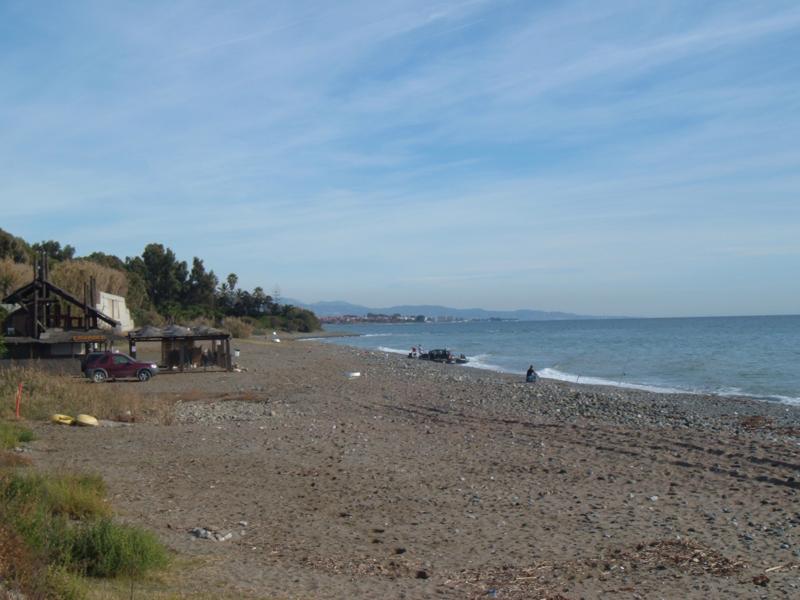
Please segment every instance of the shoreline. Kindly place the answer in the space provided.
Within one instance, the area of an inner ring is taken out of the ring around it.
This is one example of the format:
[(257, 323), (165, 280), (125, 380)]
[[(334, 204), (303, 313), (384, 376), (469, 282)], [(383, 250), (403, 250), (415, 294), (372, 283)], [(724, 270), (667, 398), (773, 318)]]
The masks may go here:
[[(450, 365), (408, 358), (404, 355), (342, 344), (330, 344), (320, 341), (315, 343), (324, 348), (341, 348), (351, 352), (394, 363), (395, 370), (418, 369), (425, 375), (435, 377), (438, 383), (449, 385), (455, 382), (490, 382), (498, 385), (495, 395), (509, 390), (516, 395), (533, 395), (540, 393), (556, 405), (565, 397), (577, 397), (586, 400), (622, 403), (636, 407), (638, 414), (650, 414), (653, 407), (662, 412), (667, 406), (680, 413), (696, 417), (720, 418), (725, 417), (734, 421), (740, 417), (758, 415), (768, 417), (785, 426), (790, 426), (800, 423), (800, 405), (763, 400), (747, 396), (724, 396), (716, 394), (675, 391), (665, 392), (609, 384), (581, 383), (543, 377), (535, 384), (525, 383), (524, 373), (517, 374), (467, 365)], [(565, 409), (558, 419), (566, 419), (573, 412)], [(662, 426), (659, 412), (659, 418), (655, 419), (656, 426)], [(601, 413), (590, 414), (594, 418), (601, 417)], [(368, 361), (366, 365), (373, 366), (375, 361)], [(626, 419), (621, 419), (622, 424), (629, 424)], [(620, 420), (616, 414), (615, 420)]]
[[(192, 373), (158, 376), (145, 384), (125, 381), (110, 385), (173, 402), (168, 423), (135, 422), (124, 427), (68, 428), (37, 422), (31, 457), (39, 469), (90, 468), (104, 477), (115, 506), (127, 518), (152, 530), (188, 565), (177, 577), (176, 591), (190, 595), (214, 589), (220, 598), (426, 600), (433, 597), (455, 600), (598, 597), (607, 594), (626, 600), (664, 596), (703, 600), (710, 597), (757, 597), (762, 589), (751, 582), (767, 572), (770, 594), (792, 598), (800, 565), (800, 515), (797, 510), (800, 428), (800, 409), (743, 399), (731, 402), (712, 397), (665, 394), (545, 380), (529, 385), (519, 376), (426, 362), (348, 346), (287, 339), (286, 343), (240, 340), (242, 373)], [(196, 526), (233, 536), (229, 541), (214, 543), (191, 537)], [(142, 354), (160, 350), (142, 346)]]
[[(605, 387), (628, 391), (635, 391), (671, 395), (687, 395), (735, 400), (748, 400), (794, 407), (800, 407), (800, 397), (795, 397), (776, 394), (772, 395), (765, 395), (741, 393), (725, 393), (709, 391), (681, 389), (676, 387), (664, 387), (653, 384), (620, 381), (616, 382), (602, 377), (587, 375), (579, 375), (562, 372), (549, 366), (537, 371), (539, 378), (566, 383), (574, 385), (597, 387)], [(464, 365), (457, 365), (461, 368), (469, 368), (506, 375), (516, 376), (518, 372), (496, 365), (484, 364), (480, 366), (469, 362)], [(367, 337), (364, 333), (332, 332), (328, 335), (300, 338), (308, 341), (332, 338)], [(398, 349), (384, 350), (379, 347), (371, 348), (363, 348), (346, 344), (335, 344), (361, 350), (368, 350), (406, 357), (406, 353)], [(556, 373), (560, 376), (551, 376)]]

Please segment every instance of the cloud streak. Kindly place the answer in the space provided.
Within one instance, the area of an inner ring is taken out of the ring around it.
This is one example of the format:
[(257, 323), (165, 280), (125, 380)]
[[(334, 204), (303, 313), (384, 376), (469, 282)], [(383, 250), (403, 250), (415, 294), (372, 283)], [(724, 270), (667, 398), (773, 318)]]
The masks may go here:
[[(722, 312), (796, 312), (797, 285), (775, 275), (795, 257), (792, 243), (774, 236), (800, 220), (797, 202), (800, 118), (800, 11), (790, 2), (675, 2), (638, 5), (625, 2), (393, 2), (231, 3), (218, 9), (191, 2), (114, 7), (85, 1), (46, 9), (27, 2), (0, 6), (0, 188), (6, 229), (34, 240), (53, 237), (87, 252), (99, 249), (132, 256), (151, 240), (170, 244), (184, 256), (199, 254), (217, 271), (237, 270), (244, 285), (271, 284), (278, 276), (287, 295), (332, 298), (339, 285), (364, 305), (424, 300), (472, 306), (492, 300), (482, 290), (501, 280), (504, 307), (538, 306), (592, 313), (690, 314), (711, 309), (690, 298), (659, 300), (652, 271), (661, 269), (663, 285), (704, 286), (709, 277), (692, 265), (705, 264), (729, 273), (738, 262), (762, 261), (748, 285), (776, 290), (769, 302), (742, 286), (738, 306), (730, 306), (731, 292), (703, 291)], [(113, 237), (84, 222), (99, 207)], [(596, 293), (613, 280), (618, 293)]]

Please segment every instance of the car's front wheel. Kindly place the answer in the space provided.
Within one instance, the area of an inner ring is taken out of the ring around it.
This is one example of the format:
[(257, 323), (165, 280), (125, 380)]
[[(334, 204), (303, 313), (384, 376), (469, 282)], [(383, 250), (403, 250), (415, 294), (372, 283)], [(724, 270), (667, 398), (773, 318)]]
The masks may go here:
[(152, 375), (150, 371), (146, 369), (143, 369), (138, 372), (137, 376), (139, 381), (143, 382), (147, 382), (151, 379)]
[(101, 383), (107, 381), (107, 375), (105, 371), (97, 369), (92, 374), (92, 381), (95, 383)]

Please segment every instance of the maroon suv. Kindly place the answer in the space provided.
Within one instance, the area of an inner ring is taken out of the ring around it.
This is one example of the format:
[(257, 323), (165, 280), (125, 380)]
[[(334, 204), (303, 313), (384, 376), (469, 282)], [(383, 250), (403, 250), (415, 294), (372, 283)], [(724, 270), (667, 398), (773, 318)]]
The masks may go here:
[(89, 354), (82, 367), (84, 375), (94, 382), (100, 383), (110, 379), (135, 378), (143, 382), (150, 380), (158, 371), (157, 364), (139, 362), (125, 354), (106, 351)]

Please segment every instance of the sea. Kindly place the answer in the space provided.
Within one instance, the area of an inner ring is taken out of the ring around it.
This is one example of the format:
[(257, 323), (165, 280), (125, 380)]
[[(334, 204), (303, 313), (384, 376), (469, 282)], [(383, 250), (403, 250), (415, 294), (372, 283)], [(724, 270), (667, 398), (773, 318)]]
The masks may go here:
[(320, 338), (325, 342), (406, 355), (416, 346), (428, 349), (444, 348), (467, 356), (471, 367), (523, 375), (531, 363), (541, 377), (579, 383), (610, 385), (670, 393), (707, 393), (725, 396), (747, 396), (758, 399), (800, 405), (800, 315), (792, 316), (570, 320), (548, 321), (479, 321), (436, 323), (368, 323), (328, 325), (325, 329), (355, 336)]

